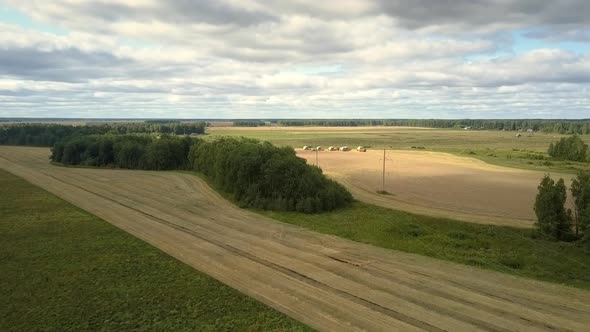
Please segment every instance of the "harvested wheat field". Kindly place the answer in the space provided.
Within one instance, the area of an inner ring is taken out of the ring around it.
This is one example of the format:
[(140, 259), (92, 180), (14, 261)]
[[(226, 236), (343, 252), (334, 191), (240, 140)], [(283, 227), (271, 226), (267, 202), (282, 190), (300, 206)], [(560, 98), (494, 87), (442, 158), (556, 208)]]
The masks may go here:
[[(450, 154), (433, 152), (391, 150), (386, 152), (386, 170), (385, 189), (390, 195), (377, 194), (382, 187), (383, 150), (370, 150), (364, 153), (353, 151), (346, 152), (334, 151), (318, 151), (318, 163), (325, 173), (346, 185), (357, 199), (373, 204), (427, 215), (448, 217), (465, 221), (522, 227), (532, 227), (535, 218), (533, 206), (538, 184), (545, 173), (491, 165), (476, 159), (456, 156)], [(298, 150), (298, 155), (308, 160), (310, 164), (316, 164), (316, 152)], [(567, 183), (571, 183), (571, 175), (554, 174), (565, 178)]]
[(478, 330), (491, 331), (583, 331), (590, 327), (590, 292), (583, 290), (498, 273), (366, 245), (312, 232), (301, 228), (280, 223), (235, 207), (223, 199), (196, 176), (182, 173), (53, 167), (48, 162), (49, 149), (40, 148), (1, 147), (0, 151), (0, 167), (73, 203), (157, 247), (189, 265), (319, 330), (330, 331), (474, 331)]

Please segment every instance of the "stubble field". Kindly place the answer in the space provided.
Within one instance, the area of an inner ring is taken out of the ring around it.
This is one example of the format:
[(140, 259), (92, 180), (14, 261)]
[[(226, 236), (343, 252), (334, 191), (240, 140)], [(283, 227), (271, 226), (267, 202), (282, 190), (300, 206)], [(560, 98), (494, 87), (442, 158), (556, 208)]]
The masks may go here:
[[(385, 160), (385, 185), (383, 189), (383, 151), (371, 150), (364, 153), (355, 151), (322, 151), (318, 152), (298, 150), (298, 155), (304, 158), (311, 164), (319, 163), (324, 172), (347, 186), (357, 199), (377, 205), (427, 215), (452, 218), (465, 221), (519, 227), (532, 227), (535, 219), (533, 205), (538, 185), (544, 172), (515, 169), (488, 164), (476, 159), (457, 156), (445, 153), (395, 150), (386, 151)], [(567, 174), (553, 174), (565, 178), (569, 184), (571, 176)], [(384, 190), (388, 193), (377, 193)]]
[[(534, 225), (535, 217), (533, 206), (538, 184), (545, 174), (564, 178), (569, 185), (575, 172), (581, 169), (588, 169), (588, 164), (550, 161), (544, 153), (551, 142), (560, 139), (563, 135), (536, 133), (516, 138), (514, 132), (457, 130), (401, 127), (264, 127), (258, 128), (215, 127), (207, 129), (210, 136), (241, 136), (268, 140), (275, 144), (297, 147), (298, 155), (308, 160), (309, 165), (318, 163), (325, 173), (343, 184), (361, 201), (385, 207), (436, 217), (444, 217), (471, 222), (529, 228)], [(300, 148), (304, 145), (313, 146), (349, 146), (353, 148), (351, 152), (305, 151)], [(386, 154), (385, 188), (382, 185), (383, 149), (387, 149)], [(354, 151), (355, 146), (369, 147), (365, 154)], [(378, 194), (382, 189), (390, 194)], [(583, 137), (587, 142), (590, 137)]]

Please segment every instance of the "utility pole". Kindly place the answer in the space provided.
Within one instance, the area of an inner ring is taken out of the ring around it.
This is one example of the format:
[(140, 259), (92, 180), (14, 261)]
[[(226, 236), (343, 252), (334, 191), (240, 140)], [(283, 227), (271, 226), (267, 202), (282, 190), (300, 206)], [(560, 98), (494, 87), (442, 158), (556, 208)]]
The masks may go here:
[(386, 156), (386, 148), (384, 148), (383, 151), (383, 156), (382, 161), (383, 159), (382, 170), (382, 192), (385, 193), (385, 173), (386, 161), (392, 159), (387, 159)]
[(385, 174), (386, 156), (386, 150), (384, 147), (383, 154), (383, 165), (382, 182), (382, 191), (385, 192)]
[(316, 151), (316, 166), (319, 167), (318, 156), (318, 150), (317, 147), (315, 153)]

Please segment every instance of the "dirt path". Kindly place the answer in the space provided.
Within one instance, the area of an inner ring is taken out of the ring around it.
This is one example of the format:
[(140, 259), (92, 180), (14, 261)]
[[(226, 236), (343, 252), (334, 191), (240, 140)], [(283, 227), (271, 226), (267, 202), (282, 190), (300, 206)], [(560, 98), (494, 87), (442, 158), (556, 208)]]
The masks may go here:
[[(376, 192), (382, 188), (382, 168), (383, 152), (372, 150), (365, 153), (353, 152), (319, 152), (318, 161), (325, 173), (345, 185), (357, 199), (377, 205), (427, 215), (451, 218), (471, 222), (512, 226), (517, 227), (532, 227), (535, 219), (533, 206), (538, 184), (545, 173), (496, 166), (471, 158), (460, 157), (444, 153), (413, 151), (388, 151), (386, 157), (386, 173), (385, 190), (393, 195), (381, 195)], [(308, 160), (311, 165), (316, 163), (316, 152), (298, 150), (298, 155)], [(555, 177), (564, 177), (567, 183), (571, 183), (571, 175), (554, 174)]]
[(71, 202), (161, 249), (182, 261), (259, 300), (319, 330), (342, 331), (473, 331), (477, 330), (492, 331), (584, 331), (590, 326), (590, 292), (483, 270), (361, 244), (276, 222), (234, 207), (196, 177), (181, 173), (65, 168), (48, 165), (48, 149), (0, 147), (0, 167), (9, 171)]

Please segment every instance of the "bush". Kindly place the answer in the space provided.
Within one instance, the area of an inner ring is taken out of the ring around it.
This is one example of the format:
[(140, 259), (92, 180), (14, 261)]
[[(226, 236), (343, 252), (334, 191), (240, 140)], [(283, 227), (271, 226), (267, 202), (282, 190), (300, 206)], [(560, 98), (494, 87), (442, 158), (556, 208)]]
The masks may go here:
[(525, 262), (524, 258), (512, 255), (508, 255), (510, 256), (504, 256), (500, 258), (499, 262), (503, 265), (508, 267), (512, 269), (518, 270), (523, 268), (525, 264)]

